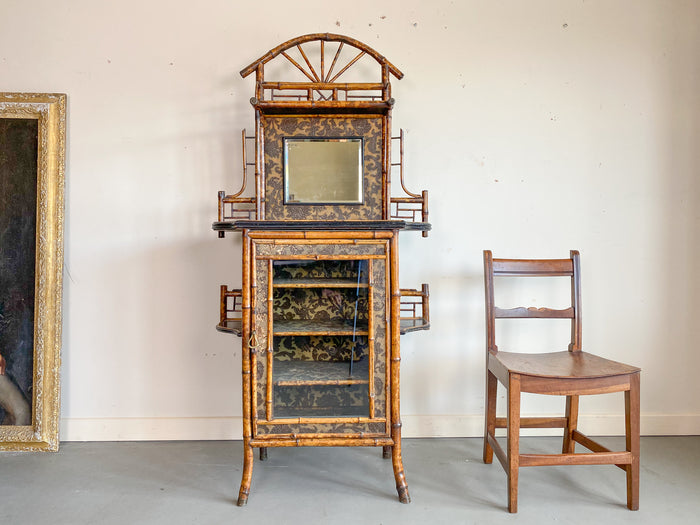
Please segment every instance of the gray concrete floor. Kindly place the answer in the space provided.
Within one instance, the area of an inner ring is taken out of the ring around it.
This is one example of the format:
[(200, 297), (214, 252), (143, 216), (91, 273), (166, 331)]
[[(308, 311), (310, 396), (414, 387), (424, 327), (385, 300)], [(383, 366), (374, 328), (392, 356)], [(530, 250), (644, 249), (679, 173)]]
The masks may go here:
[[(250, 499), (247, 507), (235, 507), (242, 465), (242, 442), (161, 442), (63, 443), (59, 453), (0, 453), (0, 524), (51, 524), (218, 524), (239, 523), (262, 524), (390, 524), (531, 523), (583, 524), (618, 523), (653, 524), (666, 523), (698, 523), (700, 511), (700, 437), (644, 437), (642, 443), (640, 511), (632, 512), (625, 508), (625, 472), (614, 467), (533, 467), (520, 470), (519, 514), (511, 515), (506, 512), (506, 477), (499, 464), (485, 465), (481, 462), (481, 439), (404, 439), (403, 456), (412, 503), (405, 505), (398, 503), (390, 461), (381, 459), (381, 448), (330, 448), (270, 449), (267, 462), (255, 461)], [(561, 440), (553, 438), (523, 438), (521, 448), (536, 452), (555, 452)], [(600, 440), (614, 448), (622, 448), (622, 438), (608, 438)]]

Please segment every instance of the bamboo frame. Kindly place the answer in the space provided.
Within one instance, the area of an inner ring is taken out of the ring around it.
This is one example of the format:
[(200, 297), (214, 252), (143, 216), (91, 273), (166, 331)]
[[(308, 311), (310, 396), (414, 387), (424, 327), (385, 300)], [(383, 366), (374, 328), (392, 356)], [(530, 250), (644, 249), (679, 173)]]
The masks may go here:
[[(243, 324), (242, 313), (242, 289), (230, 289), (225, 285), (220, 285), (220, 310), (219, 323), (216, 328), (221, 331), (233, 333), (242, 337), (242, 328)], [(233, 304), (229, 309), (229, 298), (233, 298)]]
[[(400, 321), (409, 321), (407, 328), (401, 322), (401, 334), (412, 331), (429, 329), (430, 325), (429, 298), (429, 284), (423, 283), (420, 290), (410, 289), (400, 289), (401, 298), (400, 307)], [(419, 297), (420, 301), (406, 299)], [(416, 323), (420, 320), (420, 324)]]
[[(427, 223), (429, 219), (428, 198), (428, 194), (427, 190), (423, 190), (420, 195), (409, 191), (405, 183), (404, 172), (404, 130), (401, 128), (399, 136), (391, 137), (391, 142), (399, 140), (399, 162), (393, 162), (389, 152), (389, 169), (398, 168), (401, 188), (407, 196), (405, 197), (390, 197), (389, 201), (391, 210), (389, 218), (393, 219), (406, 220), (410, 222), (418, 222)], [(428, 237), (428, 230), (423, 230), (422, 237)]]

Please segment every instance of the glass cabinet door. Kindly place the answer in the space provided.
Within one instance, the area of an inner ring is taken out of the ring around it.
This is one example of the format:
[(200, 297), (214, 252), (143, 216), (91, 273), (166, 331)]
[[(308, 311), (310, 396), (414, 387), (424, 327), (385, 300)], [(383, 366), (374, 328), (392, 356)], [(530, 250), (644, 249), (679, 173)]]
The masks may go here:
[(372, 261), (368, 259), (327, 259), (317, 260), (276, 260), (272, 262), (271, 311), (272, 316), (271, 363), (272, 419), (285, 418), (371, 417), (370, 402), (373, 351), (372, 324), (373, 296), (370, 276)]

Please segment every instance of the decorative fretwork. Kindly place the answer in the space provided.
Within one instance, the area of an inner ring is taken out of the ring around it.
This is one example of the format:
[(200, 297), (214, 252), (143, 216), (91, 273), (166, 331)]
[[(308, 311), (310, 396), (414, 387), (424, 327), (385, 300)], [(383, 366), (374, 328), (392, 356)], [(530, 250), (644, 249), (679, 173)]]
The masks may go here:
[[(399, 136), (392, 137), (392, 143), (398, 141), (399, 145), (399, 161), (390, 163), (392, 171), (399, 170), (401, 188), (407, 196), (405, 197), (391, 197), (390, 202), (390, 214), (392, 219), (403, 220), (407, 222), (417, 222), (428, 223), (428, 194), (427, 190), (423, 190), (420, 195), (407, 190), (404, 180), (404, 133), (402, 128)], [(428, 237), (428, 230), (422, 232), (423, 237)]]
[(400, 303), (400, 331), (402, 334), (413, 331), (426, 330), (430, 328), (429, 303), (429, 285), (424, 283), (420, 290), (412, 289), (400, 289), (401, 298)]
[[(307, 35), (290, 40), (275, 48), (240, 72), (243, 78), (256, 71), (256, 98), (258, 103), (271, 102), (346, 102), (350, 103), (377, 102), (389, 103), (391, 97), (389, 75), (391, 74), (400, 79), (403, 75), (400, 71), (372, 48), (354, 39), (341, 35), (325, 33)], [(274, 63), (288, 75), (290, 70), (301, 76), (302, 80), (291, 82), (270, 81), (265, 79), (265, 65), (278, 56), (284, 57), (284, 64)], [(367, 58), (374, 59), (380, 66), (377, 82), (351, 82), (352, 70), (361, 69)]]
[(225, 285), (221, 285), (220, 290), (220, 320), (217, 329), (221, 331), (232, 333), (239, 336), (242, 336), (242, 291), (239, 289), (230, 289)]

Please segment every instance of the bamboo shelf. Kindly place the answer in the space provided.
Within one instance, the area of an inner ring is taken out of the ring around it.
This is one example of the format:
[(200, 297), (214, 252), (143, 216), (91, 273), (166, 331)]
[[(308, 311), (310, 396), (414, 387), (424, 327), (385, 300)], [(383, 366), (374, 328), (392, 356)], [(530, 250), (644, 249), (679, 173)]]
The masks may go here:
[(312, 335), (351, 336), (364, 336), (368, 335), (368, 326), (366, 321), (358, 321), (357, 325), (354, 329), (352, 320), (334, 321), (298, 320), (274, 320), (273, 335), (278, 336)]
[(242, 336), (242, 323), (240, 319), (224, 319), (217, 324), (216, 329), (221, 332), (233, 334), (237, 336)]
[(429, 304), (429, 288), (428, 284), (423, 284), (421, 290), (409, 289), (401, 289), (400, 312), (400, 331), (401, 335), (411, 332), (423, 330), (428, 330), (430, 327)]
[(352, 289), (359, 288), (367, 288), (369, 283), (363, 282), (358, 283), (356, 279), (319, 279), (275, 279), (273, 283), (273, 287), (278, 288), (348, 288)]

